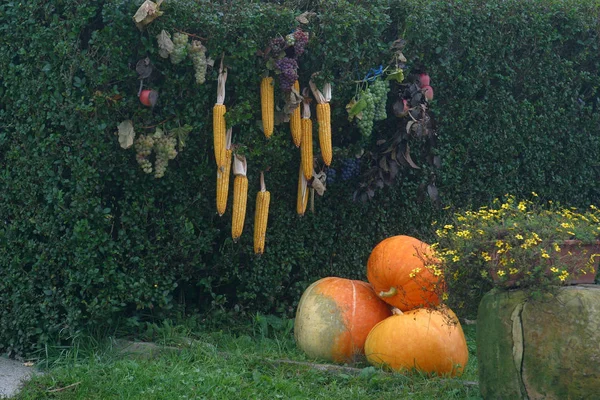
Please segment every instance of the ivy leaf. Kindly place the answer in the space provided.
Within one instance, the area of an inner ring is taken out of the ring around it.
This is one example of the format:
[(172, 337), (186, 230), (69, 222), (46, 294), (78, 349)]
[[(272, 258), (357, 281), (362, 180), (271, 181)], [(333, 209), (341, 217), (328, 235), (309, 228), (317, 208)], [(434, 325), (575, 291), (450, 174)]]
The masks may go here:
[(366, 108), (368, 104), (364, 98), (361, 98), (361, 99), (357, 101), (353, 100), (346, 106), (347, 111), (348, 109), (349, 118), (351, 119), (358, 115), (359, 114)]
[(123, 149), (127, 149), (132, 146), (135, 136), (133, 125), (131, 120), (125, 120), (118, 125), (118, 129), (119, 143)]
[(171, 131), (171, 135), (173, 135), (178, 140), (178, 144), (180, 151), (185, 147), (185, 142), (189, 134), (193, 129), (193, 127), (188, 124), (184, 125), (184, 126), (172, 129)]
[(403, 81), (404, 81), (404, 73), (402, 69), (397, 69), (397, 70), (389, 74), (386, 78), (387, 81), (394, 80), (400, 83)]

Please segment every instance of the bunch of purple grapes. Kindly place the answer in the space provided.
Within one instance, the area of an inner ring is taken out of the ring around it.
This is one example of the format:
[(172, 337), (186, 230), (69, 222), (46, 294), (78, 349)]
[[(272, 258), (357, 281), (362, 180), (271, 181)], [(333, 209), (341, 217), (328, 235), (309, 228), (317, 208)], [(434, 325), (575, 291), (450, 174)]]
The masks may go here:
[(293, 87), (294, 83), (298, 78), (297, 70), (298, 66), (297, 62), (293, 58), (285, 57), (275, 61), (275, 66), (280, 72), (280, 85), (282, 90), (289, 91)]
[(354, 177), (359, 175), (360, 171), (360, 160), (357, 158), (350, 158), (342, 160), (342, 166), (341, 170), (342, 174), (342, 180), (346, 181)]
[(296, 59), (304, 53), (306, 45), (307, 45), (309, 36), (308, 33), (303, 31), (303, 30), (299, 28), (293, 33), (294, 39), (295, 37), (294, 50), (294, 58), (297, 58)]
[(325, 169), (326, 177), (326, 182), (327, 184), (331, 184), (334, 183), (336, 178), (337, 172), (336, 170), (330, 167), (328, 167)]
[(270, 47), (271, 45), (271, 50), (273, 54), (278, 54), (283, 51), (284, 51), (287, 46), (287, 42), (286, 41), (283, 37), (279, 36), (278, 36), (272, 39), (271, 40)]

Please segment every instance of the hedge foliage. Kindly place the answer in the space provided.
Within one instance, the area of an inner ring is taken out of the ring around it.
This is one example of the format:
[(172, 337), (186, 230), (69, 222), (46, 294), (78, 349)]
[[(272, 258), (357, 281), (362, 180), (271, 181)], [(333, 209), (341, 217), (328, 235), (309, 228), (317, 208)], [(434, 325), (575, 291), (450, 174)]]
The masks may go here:
[[(125, 317), (130, 324), (146, 315), (163, 316), (185, 308), (212, 318), (258, 312), (292, 314), (301, 293), (310, 282), (327, 275), (364, 279), (366, 259), (372, 246), (389, 235), (406, 234), (432, 240), (431, 221), (440, 221), (455, 208), (482, 204), (505, 193), (520, 195), (535, 191), (541, 196), (579, 207), (598, 201), (600, 175), (598, 18), (598, 2), (586, 2), (460, 1), (339, 0), (329, 1), (167, 1), (160, 7), (165, 13), (141, 33), (131, 20), (141, 1), (34, 1), (2, 3), (0, 11), (0, 351), (28, 354), (48, 339), (72, 334), (84, 328), (105, 327)], [(292, 143), (287, 125), (279, 125), (268, 143), (260, 129), (259, 83), (265, 65), (257, 54), (276, 34), (286, 34), (297, 25), (295, 17), (305, 10), (316, 12), (304, 28), (312, 33), (306, 52), (300, 60), (300, 80), (305, 83), (314, 71), (333, 82), (332, 117), (335, 169), (361, 146), (367, 152), (380, 139), (388, 138), (400, 125), (393, 115), (378, 126), (370, 141), (361, 140), (357, 128), (348, 121), (345, 106), (355, 93), (355, 81), (390, 59), (389, 46), (399, 36), (407, 39), (408, 68), (426, 68), (432, 78), (441, 168), (427, 167), (419, 152), (420, 142), (412, 143), (413, 157), (423, 169), (403, 169), (394, 186), (381, 189), (371, 202), (361, 203), (351, 200), (357, 181), (329, 183), (325, 196), (315, 198), (315, 212), (299, 218), (295, 212), (299, 152)], [(212, 107), (216, 100), (217, 70), (210, 68), (205, 85), (195, 85), (190, 59), (177, 66), (159, 57), (155, 37), (162, 30), (178, 30), (203, 37), (210, 56), (217, 60), (223, 53), (229, 70), (226, 98), (228, 121), (234, 125), (234, 142), (243, 144), (248, 161), (250, 186), (246, 225), (239, 243), (230, 240), (231, 196), (227, 213), (221, 218), (215, 212), (215, 167), (212, 146)], [(138, 132), (152, 133), (157, 125), (169, 130), (189, 123), (193, 128), (183, 149), (160, 180), (141, 172), (132, 149), (122, 150), (115, 135), (117, 124), (131, 118)], [(272, 196), (265, 254), (257, 258), (252, 251), (254, 201), (260, 171), (266, 169), (266, 181)], [(156, 69), (145, 85), (160, 91), (159, 104), (153, 109), (143, 107), (137, 98), (139, 83), (135, 63), (148, 55)], [(444, 207), (437, 208), (418, 191), (434, 179)]]

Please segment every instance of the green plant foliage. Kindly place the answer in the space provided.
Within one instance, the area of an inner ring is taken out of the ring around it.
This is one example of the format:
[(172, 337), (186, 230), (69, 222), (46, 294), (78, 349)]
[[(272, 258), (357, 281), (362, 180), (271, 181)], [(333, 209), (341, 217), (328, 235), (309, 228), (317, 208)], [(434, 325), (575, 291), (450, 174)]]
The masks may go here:
[[(295, 17), (308, 10), (303, 29), (311, 34), (305, 53), (299, 58), (301, 86), (305, 86), (312, 73), (333, 84), (332, 112), (333, 168), (339, 168), (343, 157), (395, 135), (398, 123), (388, 108), (389, 119), (376, 123), (370, 141), (362, 142), (360, 132), (347, 118), (345, 106), (355, 93), (355, 82), (371, 68), (389, 62), (391, 44), (401, 36), (407, 40), (406, 54), (427, 68), (437, 95), (431, 106), (437, 113), (442, 168), (434, 174), (444, 205), (478, 205), (508, 192), (517, 195), (533, 191), (564, 203), (589, 204), (599, 197), (598, 138), (598, 33), (592, 0), (575, 5), (558, 2), (531, 3), (495, 1), (482, 6), (470, 1), (428, 2), (386, 0), (366, 1), (165, 1), (160, 8), (164, 13), (140, 32), (131, 19), (142, 1), (111, 0), (82, 2), (32, 0), (0, 3), (0, 335), (0, 351), (28, 354), (51, 337), (72, 337), (78, 330), (109, 325), (123, 317), (162, 317), (180, 308), (198, 309), (215, 320), (238, 314), (275, 313), (291, 316), (301, 293), (311, 281), (329, 275), (363, 279), (369, 251), (384, 237), (402, 233), (432, 240), (431, 220), (442, 220), (446, 212), (420, 196), (430, 183), (430, 167), (401, 170), (395, 184), (378, 192), (373, 201), (363, 204), (351, 200), (359, 179), (329, 183), (324, 197), (315, 198), (315, 211), (300, 219), (295, 213), (299, 153), (291, 141), (288, 124), (276, 125), (272, 140), (266, 141), (260, 127), (259, 83), (266, 66), (258, 54), (273, 36), (289, 34), (299, 23)], [(212, 148), (212, 108), (216, 100), (218, 65), (223, 54), (228, 71), (225, 101), (234, 138), (248, 159), (249, 195), (246, 225), (240, 242), (230, 241), (230, 208), (222, 218), (215, 213), (216, 170)], [(130, 119), (137, 134), (152, 134), (158, 126), (169, 133), (190, 125), (184, 147), (169, 164), (164, 176), (158, 180), (139, 169), (134, 150), (120, 148), (116, 126)], [(209, 67), (204, 84), (197, 84), (190, 57), (175, 65), (160, 56), (156, 38), (163, 29), (171, 34), (185, 32), (202, 41), (216, 67)], [(272, 197), (265, 255), (256, 258), (251, 250), (254, 200), (261, 169), (265, 171)], [(140, 82), (136, 64), (147, 56), (154, 65), (142, 86), (160, 93), (155, 107), (144, 107), (137, 98)], [(419, 142), (411, 143), (412, 160), (423, 165)], [(285, 103), (276, 89), (277, 107)]]

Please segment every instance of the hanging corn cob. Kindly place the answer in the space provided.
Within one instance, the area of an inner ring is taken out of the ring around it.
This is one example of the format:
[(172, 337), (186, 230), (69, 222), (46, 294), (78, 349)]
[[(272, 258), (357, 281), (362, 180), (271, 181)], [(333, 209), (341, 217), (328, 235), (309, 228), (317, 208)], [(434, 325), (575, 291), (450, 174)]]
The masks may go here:
[[(300, 147), (301, 141), (302, 132), (301, 123), (301, 110), (302, 106), (301, 104), (293, 110), (290, 119), (290, 129), (294, 144), (298, 147)], [(292, 88), (299, 93), (300, 89), (299, 82), (296, 80)]]
[(223, 167), (225, 164), (226, 130), (225, 116), (226, 110), (226, 106), (224, 105), (225, 93), (225, 84), (227, 77), (227, 69), (223, 67), (223, 60), (222, 58), (219, 73), (218, 80), (217, 101), (213, 108), (213, 131), (214, 151), (217, 167)]
[(264, 180), (264, 174), (261, 172), (260, 180), (261, 190), (257, 193), (254, 226), (254, 250), (255, 254), (260, 254), (264, 253), (266, 232), (270, 200), (270, 192), (266, 190), (266, 186)]
[(231, 142), (232, 138), (232, 128), (227, 129), (226, 139), (225, 162), (223, 167), (217, 167), (217, 190), (216, 197), (217, 211), (220, 217), (225, 213), (227, 202), (229, 187), (229, 183), (232, 158)]
[(263, 131), (266, 138), (269, 139), (273, 133), (274, 121), (274, 94), (273, 77), (264, 77), (261, 82), (260, 88), (261, 104)]
[(332, 158), (331, 126), (330, 119), (330, 105), (329, 103), (331, 99), (331, 84), (329, 83), (324, 84), (323, 93), (320, 92), (312, 79), (309, 84), (317, 103), (316, 109), (317, 113), (319, 140), (322, 155), (324, 163), (328, 166), (331, 164)]
[(313, 132), (311, 116), (310, 105), (306, 95), (302, 105), (302, 117), (301, 121), (302, 135), (300, 147), (301, 153), (301, 165), (304, 176), (307, 180), (312, 179), (313, 167)]
[(232, 224), (232, 237), (235, 242), (239, 239), (242, 233), (244, 225), (246, 210), (248, 184), (247, 173), (247, 165), (245, 157), (240, 155), (235, 154), (233, 160), (233, 172), (235, 176), (234, 180), (233, 197)]
[(307, 181), (304, 175), (302, 165), (300, 165), (299, 172), (298, 184), (297, 203), (297, 211), (298, 215), (303, 216), (305, 213), (307, 207), (308, 201), (309, 187), (308, 189)]

